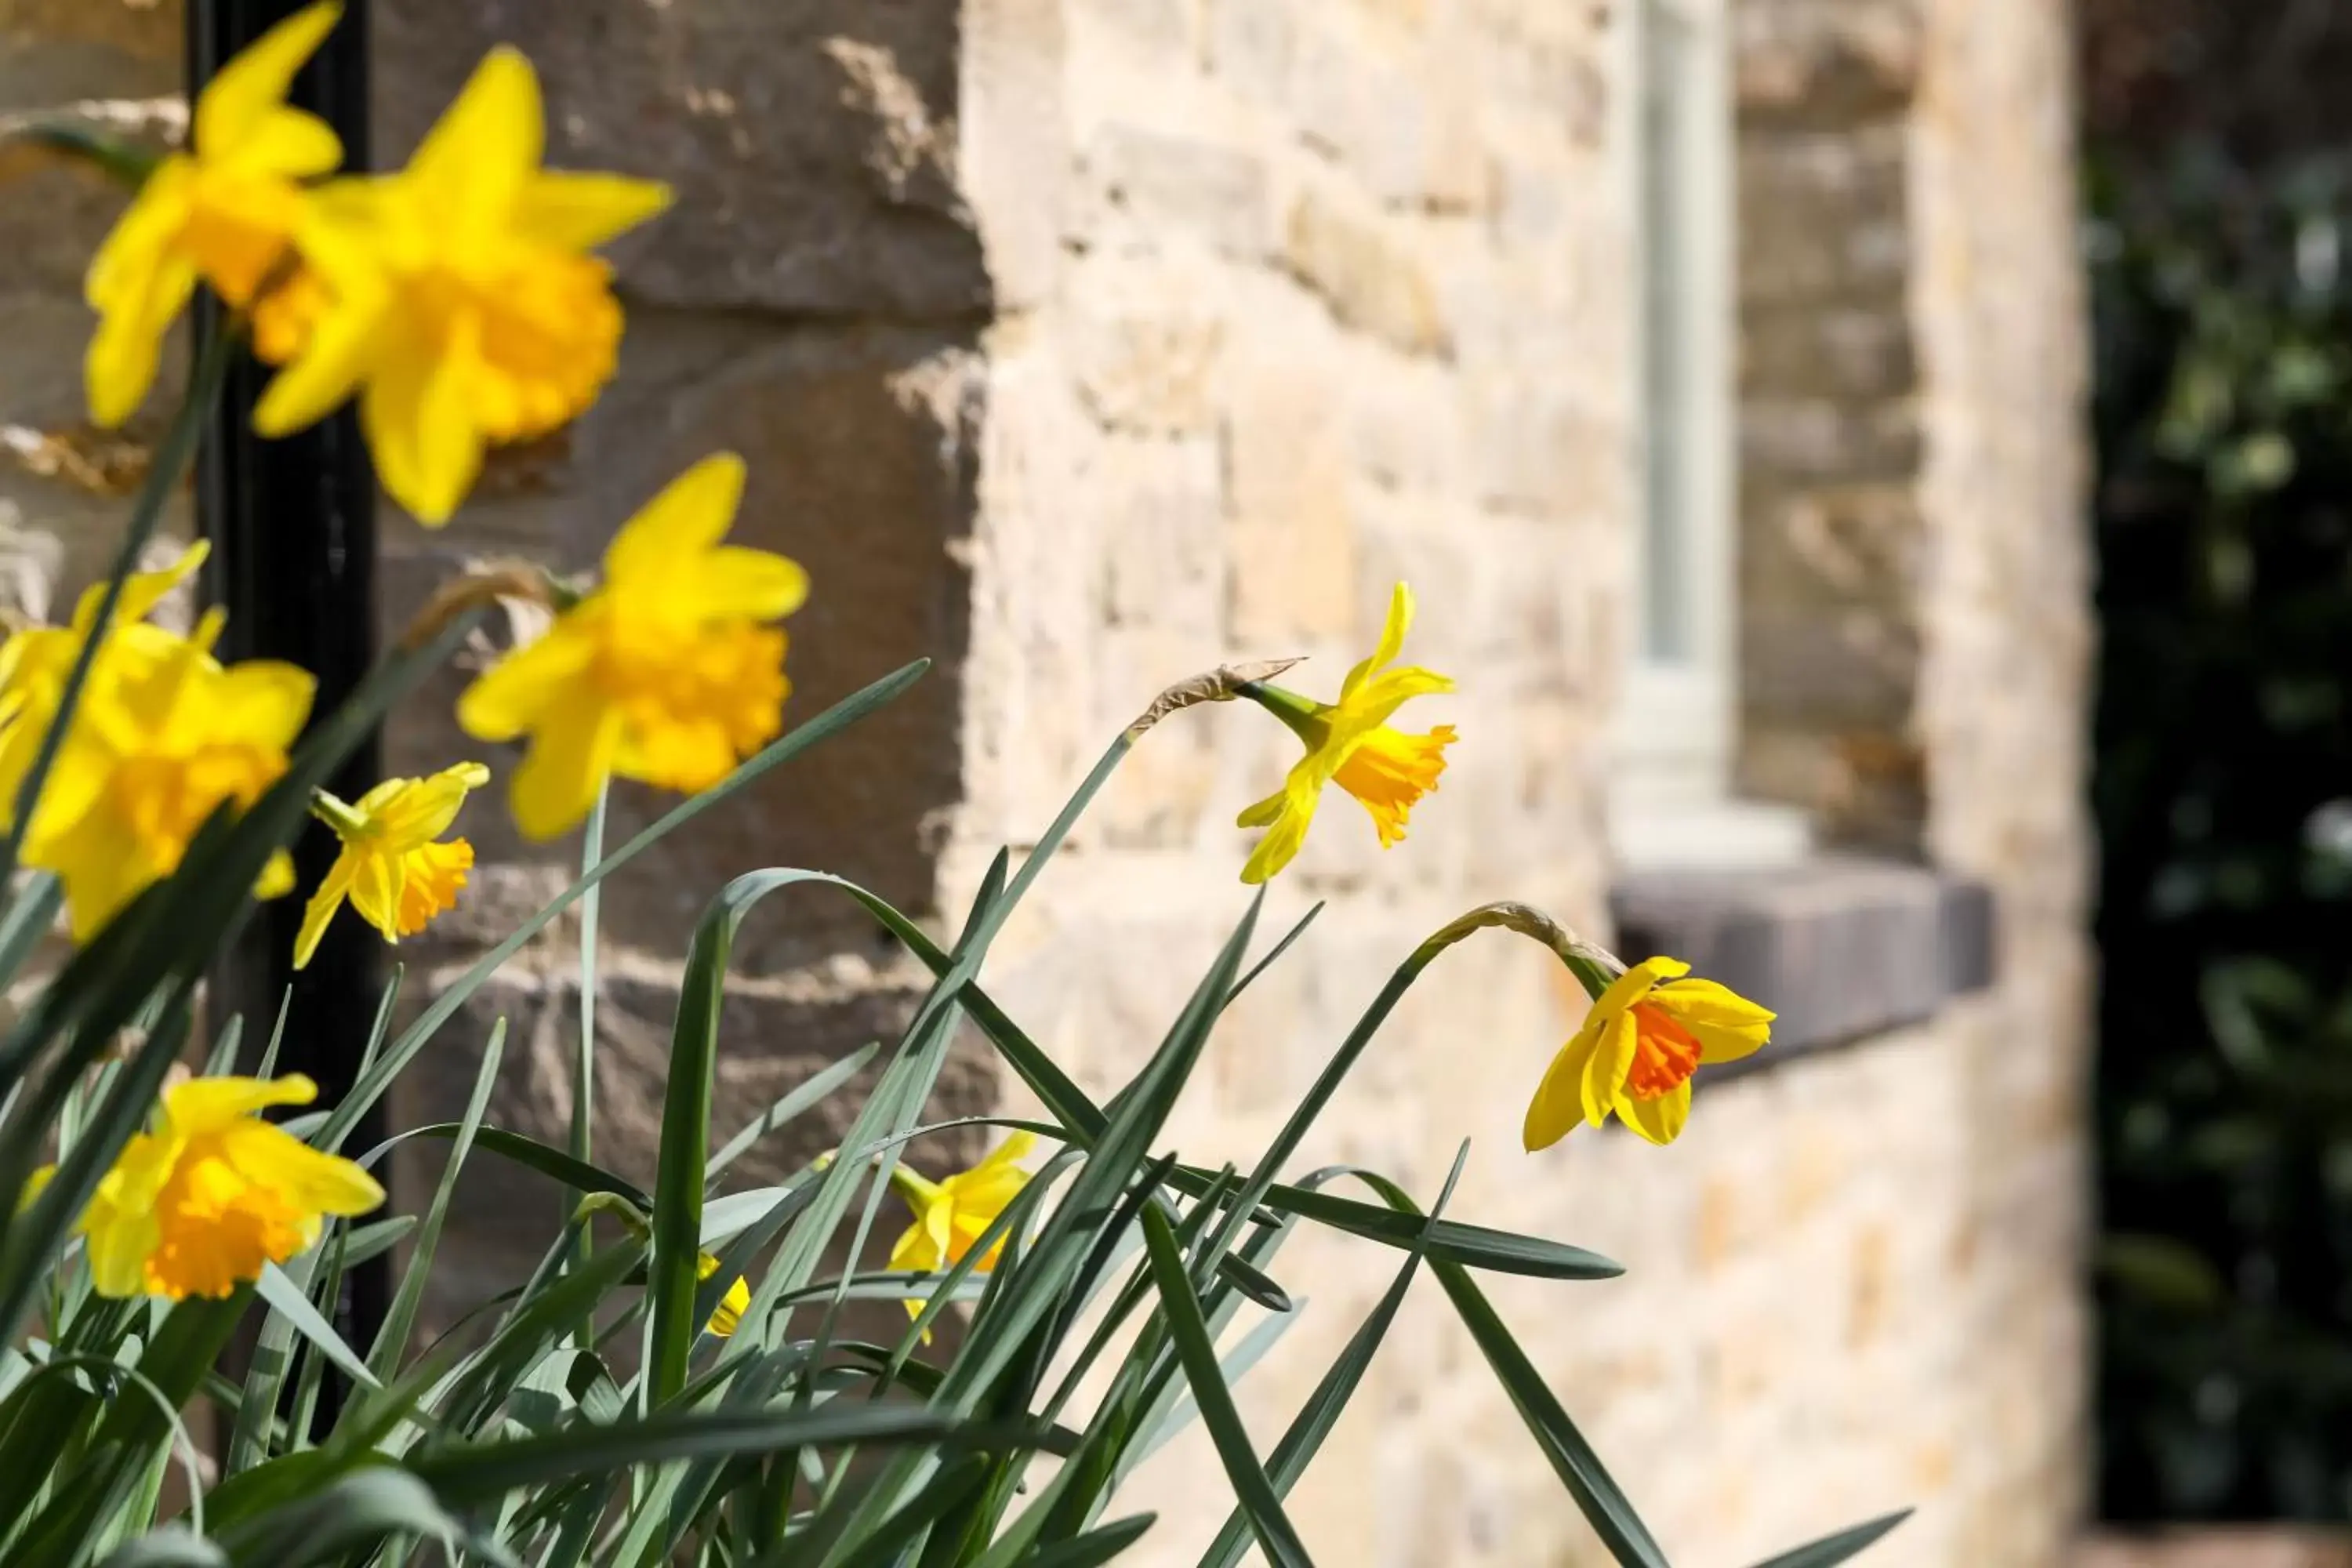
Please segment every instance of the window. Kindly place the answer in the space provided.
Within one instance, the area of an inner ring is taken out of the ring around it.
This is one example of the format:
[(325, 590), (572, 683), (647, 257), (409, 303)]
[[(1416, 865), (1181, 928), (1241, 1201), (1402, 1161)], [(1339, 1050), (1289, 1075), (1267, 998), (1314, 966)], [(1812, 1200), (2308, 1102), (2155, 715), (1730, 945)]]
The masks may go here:
[(1633, 0), (1625, 41), (1627, 92), (1620, 121), (1634, 234), (1636, 421), (1639, 522), (1625, 704), (1619, 718), (1612, 834), (1620, 859), (1630, 866), (1700, 862), (1715, 866), (1792, 858), (1806, 847), (1801, 818), (1788, 811), (1728, 800), (1737, 713), (1736, 561), (1734, 116), (1726, 0)]

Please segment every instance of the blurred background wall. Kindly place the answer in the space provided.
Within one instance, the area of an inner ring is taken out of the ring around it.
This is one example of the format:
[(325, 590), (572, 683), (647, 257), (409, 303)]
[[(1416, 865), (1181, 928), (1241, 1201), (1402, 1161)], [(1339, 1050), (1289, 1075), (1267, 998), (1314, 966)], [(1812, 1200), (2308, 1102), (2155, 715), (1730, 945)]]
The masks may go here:
[[(1453, 771), (1393, 855), (1335, 802), (1269, 917), (1330, 905), (1298, 952), (1241, 1005), (1176, 1132), (1193, 1158), (1249, 1160), (1399, 957), (1465, 907), (1511, 895), (1647, 952), (1678, 952), (1782, 1012), (1776, 1050), (1703, 1093), (1689, 1135), (1669, 1151), (1590, 1131), (1539, 1157), (1517, 1148), (1524, 1100), (1583, 1006), (1539, 952), (1497, 936), (1455, 950), (1419, 989), (1305, 1152), (1382, 1164), (1431, 1194), (1465, 1131), (1476, 1141), (1456, 1214), (1576, 1240), (1624, 1260), (1625, 1280), (1581, 1287), (1499, 1281), (1496, 1297), (1678, 1562), (1736, 1564), (1905, 1503), (1921, 1508), (1879, 1562), (2032, 1567), (2059, 1560), (2088, 1496), (2086, 706), (2091, 650), (2070, 15), (2050, 0), (439, 0), (376, 7), (379, 146), (397, 158), (489, 43), (521, 44), (545, 78), (552, 157), (672, 179), (679, 207), (616, 258), (632, 315), (619, 384), (576, 429), (498, 462), (476, 508), (444, 534), (385, 520), (389, 623), (467, 557), (521, 551), (572, 569), (663, 478), (720, 445), (752, 460), (743, 534), (809, 563), (817, 593), (791, 630), (801, 712), (919, 653), (940, 660), (921, 693), (697, 826), (606, 899), (599, 1150), (624, 1170), (648, 1165), (677, 967), (701, 901), (748, 866), (822, 864), (927, 914), (960, 910), (992, 850), (1034, 836), (1108, 738), (1163, 685), (1227, 658), (1313, 654), (1301, 684), (1326, 692), (1370, 644), (1391, 582), (1420, 593), (1412, 656), (1462, 679)], [(1255, 712), (1190, 714), (1149, 739), (998, 948), (991, 986), (1092, 1089), (1107, 1089), (1148, 1049), (1243, 903), (1234, 814), (1287, 766), (1289, 741)], [(1600, 1553), (1433, 1294), (1411, 1310), (1296, 1511), (1329, 1562), (1453, 1564), (1598, 1562)], [(107, 471), (78, 419), (78, 270), (112, 202), (63, 171), (16, 167), (0, 278), (0, 486), (28, 594), (69, 591), (99, 558)], [(898, 1026), (914, 978), (849, 909), (812, 902), (761, 915), (739, 943), (719, 1113), (730, 1128), (814, 1067)], [(179, 54), (171, 5), (0, 3), (0, 113), (169, 96)], [(457, 1043), (513, 1023), (499, 1120), (544, 1135), (567, 1123), (577, 931), (555, 929), (480, 994), (407, 1110), (428, 1115), (473, 1074)], [(1392, 1269), (1388, 1253), (1335, 1243), (1285, 1255), (1307, 1317), (1248, 1385), (1252, 1421), (1277, 1430)], [(412, 1002), (567, 878), (574, 851), (522, 846), (485, 812), (464, 916), (404, 951)], [(452, 1220), (445, 1315), (527, 1268), (559, 1200), (527, 1176), (483, 1177)], [(457, 677), (394, 728), (391, 764), (413, 773), (474, 751), (443, 720)], [(942, 1115), (1005, 1103), (979, 1047), (944, 1085)], [(1180, 1445), (1138, 1483), (1181, 1500), (1210, 1461)], [(1217, 1523), (1176, 1507), (1153, 1546), (1174, 1562)], [(652, 804), (619, 795), (615, 832)]]

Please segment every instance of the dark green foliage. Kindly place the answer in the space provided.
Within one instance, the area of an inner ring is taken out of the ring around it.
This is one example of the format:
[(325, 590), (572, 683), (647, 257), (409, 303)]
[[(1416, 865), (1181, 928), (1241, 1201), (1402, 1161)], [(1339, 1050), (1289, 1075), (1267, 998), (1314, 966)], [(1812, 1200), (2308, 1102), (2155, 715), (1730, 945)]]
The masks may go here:
[(2103, 1216), (2100, 1429), (2104, 1510), (2113, 1518), (2352, 1515), (2352, 230), (2345, 182), (2327, 169), (2258, 180), (2209, 159), (2156, 179), (2094, 180), (2091, 248), (2097, 330), (2099, 602), (2105, 634), (2096, 731), (2096, 804), (2102, 837), (2099, 1115)]

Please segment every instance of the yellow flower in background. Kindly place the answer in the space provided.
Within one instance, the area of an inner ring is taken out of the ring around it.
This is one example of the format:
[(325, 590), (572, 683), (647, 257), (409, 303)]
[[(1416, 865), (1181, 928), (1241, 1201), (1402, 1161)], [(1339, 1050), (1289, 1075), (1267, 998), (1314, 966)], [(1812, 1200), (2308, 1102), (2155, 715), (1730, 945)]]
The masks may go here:
[(1738, 1060), (1767, 1045), (1774, 1014), (1712, 981), (1686, 978), (1689, 965), (1673, 959), (1654, 957), (1619, 975), (1594, 1003), (1582, 1026), (1554, 1058), (1527, 1113), (1522, 1140), (1529, 1152), (1547, 1148), (1565, 1136), (1580, 1119), (1598, 1128), (1612, 1111), (1644, 1139), (1664, 1145), (1678, 1136), (1689, 1114), (1693, 1077), (1699, 1066)]
[(1335, 783), (1362, 804), (1371, 816), (1382, 848), (1391, 847), (1405, 837), (1408, 812), (1423, 796), (1434, 791), (1445, 765), (1444, 749), (1457, 738), (1454, 727), (1443, 724), (1422, 735), (1400, 732), (1386, 722), (1401, 705), (1412, 698), (1451, 691), (1453, 680), (1418, 666), (1393, 667), (1414, 614), (1414, 600), (1406, 584), (1397, 584), (1377, 649), (1347, 675), (1337, 704), (1318, 703), (1267, 683), (1247, 689), (1247, 693), (1297, 732), (1308, 749), (1279, 791), (1240, 813), (1238, 826), (1269, 828), (1244, 868), (1243, 881), (1262, 884), (1286, 867), (1301, 847), (1326, 784)]
[[(915, 1212), (915, 1222), (898, 1238), (887, 1264), (892, 1271), (933, 1273), (959, 1264), (1027, 1184), (1031, 1174), (1019, 1164), (1034, 1149), (1034, 1135), (1016, 1131), (976, 1166), (934, 1184), (902, 1163), (893, 1168), (891, 1179)], [(1002, 1250), (1002, 1238), (975, 1267), (982, 1273), (992, 1269)], [(920, 1312), (921, 1302), (907, 1301), (910, 1314)]]
[(378, 784), (352, 805), (320, 791), (313, 812), (335, 832), (343, 847), (310, 900), (295, 945), (294, 968), (305, 968), (333, 916), (346, 900), (391, 942), (421, 931), (434, 916), (453, 906), (474, 862), (474, 850), (464, 837), (442, 842), (469, 791), (488, 783), (489, 770), (478, 763), (463, 763), (427, 778), (395, 778)]
[(338, 140), (323, 121), (282, 101), (294, 77), (335, 26), (341, 6), (320, 3), (288, 17), (224, 67), (197, 98), (188, 151), (161, 161), (93, 258), (84, 285), (87, 300), (101, 318), (85, 362), (90, 418), (101, 426), (118, 426), (136, 409), (152, 383), (163, 339), (202, 280), (233, 309), (247, 309), (285, 258), (305, 205), (299, 181), (332, 172), (343, 155)]
[[(75, 940), (87, 941), (139, 892), (174, 872), (197, 829), (224, 804), (247, 808), (287, 770), (289, 751), (308, 717), (315, 688), (313, 678), (295, 666), (254, 660), (225, 668), (211, 653), (223, 622), (217, 611), (206, 615), (194, 636), (184, 639), (152, 627), (131, 626), (102, 647), (20, 848), (24, 864), (55, 872), (63, 881)], [(38, 729), (52, 718), (30, 700), (0, 721), (0, 757), (13, 770), (21, 746), (38, 746)], [(268, 898), (291, 889), (291, 863), (280, 851), (265, 871), (255, 894)], [(13, 793), (0, 805), (12, 819)]]
[[(64, 687), (94, 625), (106, 585), (100, 583), (83, 592), (68, 627), (31, 627), (11, 635), (0, 647), (0, 828), (11, 822), (18, 792), (36, 758), (43, 737), (62, 702)], [(181, 643), (179, 635), (145, 624), (146, 616), (198, 569), (209, 552), (205, 542), (196, 541), (162, 571), (132, 574), (125, 582), (109, 633), (109, 653), (123, 656), (110, 660), (109, 669), (121, 670), (127, 660), (153, 662)]]
[(255, 429), (274, 437), (311, 425), (357, 392), (366, 437), (386, 491), (427, 525), (446, 523), (472, 487), (488, 446), (542, 437), (587, 408), (613, 373), (624, 322), (605, 264), (586, 252), (657, 214), (670, 200), (666, 185), (620, 176), (542, 171), (544, 121), (537, 78), (522, 55), (506, 47), (491, 51), (400, 174), (332, 182), (310, 205), (297, 239), (310, 272), (256, 331), (258, 351), (285, 363), (256, 407)]
[(224, 1297), (259, 1276), (265, 1262), (284, 1262), (317, 1242), (324, 1217), (364, 1215), (385, 1201), (383, 1187), (357, 1163), (311, 1148), (258, 1115), (271, 1106), (310, 1104), (317, 1095), (311, 1079), (295, 1075), (270, 1080), (238, 1078), (196, 1078), (165, 1089), (153, 1130), (134, 1134), (100, 1185), (78, 1228), (86, 1237), (95, 1289), (104, 1296)]
[[(747, 1280), (739, 1275), (731, 1283), (706, 1325), (708, 1332), (718, 1338), (730, 1338), (740, 1327), (742, 1316), (751, 1306), (751, 1293)], [(717, 1272), (720, 1261), (714, 1256), (706, 1252), (699, 1255), (698, 1264), (698, 1280), (708, 1280)]]
[(586, 816), (605, 779), (613, 774), (688, 794), (709, 787), (778, 731), (789, 685), (783, 673), (786, 633), (766, 624), (793, 612), (807, 597), (807, 575), (794, 562), (771, 552), (720, 544), (740, 504), (746, 472), (740, 458), (723, 453), (705, 459), (676, 479), (620, 530), (604, 554), (603, 584), (558, 616), (549, 632), (486, 671), (461, 697), (459, 724), (474, 738), (499, 742), (528, 735), (530, 752), (512, 777), (511, 800), (518, 825), (528, 837), (543, 839), (564, 833)]

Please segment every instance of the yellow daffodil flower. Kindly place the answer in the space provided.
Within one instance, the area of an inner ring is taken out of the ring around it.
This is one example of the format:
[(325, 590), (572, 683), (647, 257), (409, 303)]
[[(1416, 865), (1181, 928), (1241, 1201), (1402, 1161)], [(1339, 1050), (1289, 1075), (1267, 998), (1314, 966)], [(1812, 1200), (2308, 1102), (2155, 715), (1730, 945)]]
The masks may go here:
[(135, 410), (152, 384), (163, 338), (202, 279), (232, 309), (246, 310), (285, 259), (305, 207), (300, 180), (329, 174), (340, 164), (343, 150), (326, 123), (283, 102), (292, 79), (335, 25), (341, 6), (319, 3), (282, 21), (224, 67), (200, 94), (194, 107), (189, 149), (159, 163), (92, 260), (85, 283), (86, 299), (100, 320), (86, 359), (87, 391), (91, 420), (102, 426), (118, 426)]
[(317, 1094), (310, 1079), (297, 1075), (268, 1080), (240, 1078), (195, 1078), (165, 1089), (153, 1128), (133, 1136), (100, 1183), (78, 1228), (85, 1236), (95, 1289), (104, 1296), (224, 1297), (259, 1276), (266, 1262), (284, 1262), (317, 1242), (324, 1217), (370, 1213), (385, 1200), (381, 1184), (354, 1162), (314, 1150), (258, 1115), (269, 1106), (309, 1104)]
[[(891, 1180), (915, 1212), (915, 1221), (898, 1239), (887, 1262), (891, 1271), (934, 1273), (959, 1264), (1027, 1184), (1031, 1174), (1018, 1163), (1034, 1148), (1034, 1134), (1016, 1131), (976, 1166), (934, 1184), (902, 1163), (893, 1168)], [(975, 1267), (980, 1273), (992, 1269), (1003, 1247), (1001, 1239)], [(921, 1302), (908, 1301), (909, 1314), (920, 1313)]]
[(612, 773), (688, 794), (717, 784), (746, 755), (778, 732), (786, 694), (784, 631), (763, 625), (793, 612), (807, 596), (807, 576), (798, 564), (775, 553), (719, 544), (739, 507), (745, 476), (741, 458), (725, 453), (704, 459), (673, 482), (623, 527), (605, 552), (602, 585), (561, 613), (546, 634), (488, 670), (462, 695), (457, 713), (467, 734), (491, 742), (530, 736), (530, 752), (512, 777), (510, 800), (519, 826), (541, 840), (564, 833), (584, 816)]
[(352, 805), (320, 791), (313, 812), (335, 832), (343, 847), (310, 900), (295, 947), (294, 968), (305, 968), (332, 917), (347, 900), (392, 942), (421, 931), (434, 916), (453, 906), (474, 862), (473, 847), (462, 837), (442, 842), (469, 791), (488, 783), (489, 770), (480, 763), (465, 762), (425, 779), (397, 778), (382, 782)]
[(1653, 957), (1619, 975), (1594, 1003), (1582, 1026), (1554, 1058), (1527, 1112), (1522, 1140), (1529, 1152), (1546, 1148), (1564, 1138), (1580, 1118), (1597, 1129), (1612, 1111), (1645, 1140), (1663, 1146), (1677, 1138), (1689, 1115), (1693, 1077), (1698, 1067), (1738, 1060), (1766, 1046), (1775, 1015), (1713, 981), (1685, 978), (1689, 965), (1670, 958)]
[[(718, 1338), (730, 1338), (740, 1327), (742, 1317), (751, 1306), (751, 1292), (747, 1280), (739, 1275), (731, 1283), (706, 1326), (709, 1332)], [(698, 1279), (708, 1280), (717, 1272), (720, 1261), (714, 1256), (706, 1252), (699, 1255), (698, 1264)]]
[[(289, 664), (254, 660), (225, 668), (211, 653), (223, 619), (209, 612), (193, 637), (181, 638), (151, 627), (102, 647), (20, 848), (24, 864), (55, 872), (63, 881), (75, 940), (87, 941), (139, 892), (174, 871), (196, 830), (223, 804), (247, 808), (285, 772), (289, 749), (307, 718), (316, 686), (312, 677)], [(13, 758), (25, 732), (50, 721), (33, 699), (0, 721), (0, 758)], [(275, 896), (291, 889), (291, 862), (280, 852), (265, 870), (256, 896)], [(0, 812), (13, 817), (14, 794), (0, 802)]]
[(554, 430), (590, 405), (612, 374), (624, 323), (606, 265), (587, 252), (658, 213), (670, 200), (666, 185), (618, 176), (543, 171), (543, 109), (533, 68), (519, 52), (492, 50), (400, 174), (333, 182), (318, 193), (297, 238), (309, 273), (256, 333), (259, 352), (286, 363), (256, 407), (256, 430), (275, 437), (313, 424), (357, 391), (364, 432), (386, 491), (428, 526), (446, 522), (472, 486), (488, 445), (530, 439)]
[[(27, 627), (0, 643), (0, 826), (12, 820), (16, 796), (62, 700), (64, 686), (95, 623), (106, 585), (100, 583), (83, 592), (68, 627)], [(127, 661), (154, 662), (182, 641), (177, 635), (146, 624), (144, 618), (201, 565), (209, 552), (205, 541), (191, 544), (172, 564), (157, 572), (132, 574), (125, 582), (109, 633), (109, 651), (125, 656), (110, 660), (109, 668), (119, 671)]]
[(1240, 813), (1238, 826), (1269, 828), (1244, 868), (1243, 881), (1263, 884), (1287, 866), (1301, 847), (1326, 784), (1335, 783), (1362, 804), (1371, 816), (1383, 849), (1404, 839), (1409, 810), (1423, 795), (1433, 792), (1445, 764), (1443, 750), (1457, 738), (1452, 725), (1441, 725), (1423, 734), (1402, 733), (1386, 722), (1407, 700), (1453, 690), (1453, 680), (1421, 667), (1393, 667), (1414, 614), (1414, 600), (1406, 584), (1397, 584), (1377, 649), (1347, 675), (1337, 704), (1318, 703), (1265, 682), (1244, 691), (1295, 731), (1308, 749), (1279, 791)]

